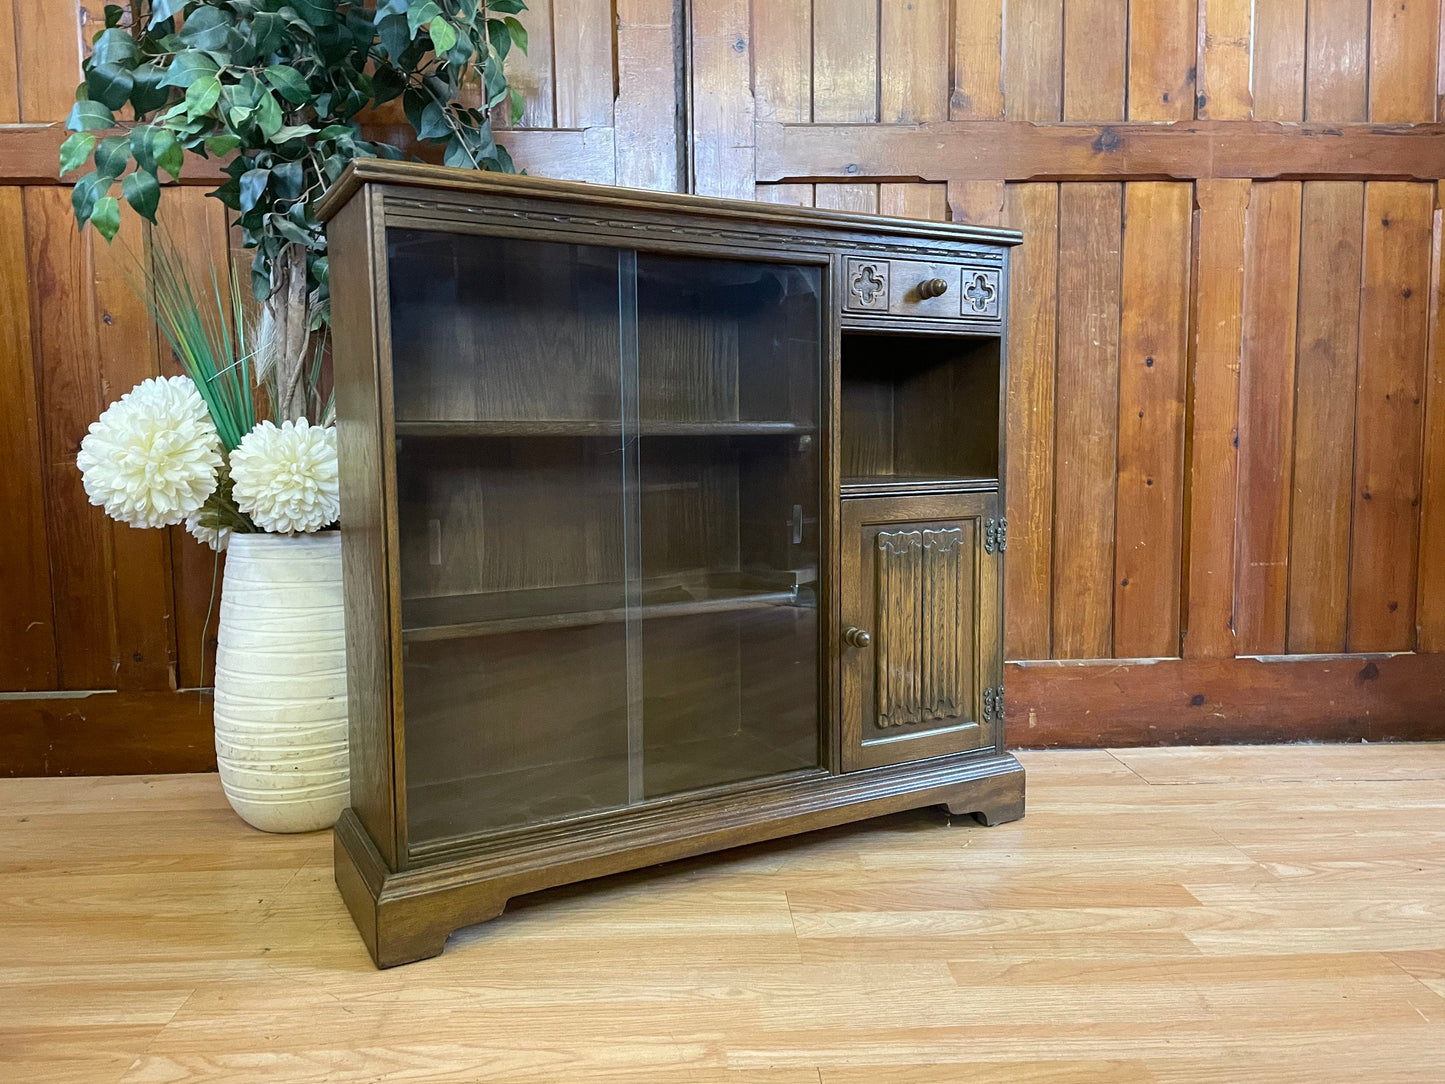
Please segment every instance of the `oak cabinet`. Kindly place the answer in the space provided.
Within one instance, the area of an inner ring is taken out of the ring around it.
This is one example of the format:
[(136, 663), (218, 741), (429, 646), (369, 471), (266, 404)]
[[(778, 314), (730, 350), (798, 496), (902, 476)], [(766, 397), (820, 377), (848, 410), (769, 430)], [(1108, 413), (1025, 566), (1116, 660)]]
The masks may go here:
[(376, 961), (382, 967), (439, 953), (451, 929), (494, 916), (514, 894), (903, 808), (939, 804), (995, 822), (1022, 815), (1023, 771), (1003, 750), (1001, 654), (1003, 312), (1010, 233), (359, 160), (322, 203), (330, 239), (351, 715), (352, 803), (336, 827), (337, 883)]

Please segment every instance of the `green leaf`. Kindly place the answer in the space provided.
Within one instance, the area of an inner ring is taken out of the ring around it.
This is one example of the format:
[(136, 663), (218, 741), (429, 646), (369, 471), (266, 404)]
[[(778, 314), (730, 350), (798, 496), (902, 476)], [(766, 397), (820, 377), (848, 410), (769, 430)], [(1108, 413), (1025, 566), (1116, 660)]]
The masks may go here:
[(510, 119), (510, 124), (514, 126), (520, 122), (525, 111), (524, 96), (519, 88), (512, 87), (509, 92), (511, 100)]
[(268, 139), (272, 139), (281, 128), (283, 124), (283, 117), (282, 112), (274, 96), (267, 91), (262, 97), (256, 112), (256, 120), (264, 136)]
[(153, 0), (149, 29), (154, 29), (161, 23), (181, 13), (185, 0)]
[(507, 14), (517, 14), (526, 10), (526, 5), (519, 0), (489, 0), (488, 5), (489, 11)]
[(95, 168), (98, 173), (109, 178), (117, 178), (123, 173), (130, 159), (128, 136), (112, 136), (101, 141), (95, 151)]
[(265, 69), (264, 74), (266, 81), (287, 100), (298, 105), (306, 103), (310, 100), (311, 94), (308, 83), (294, 68), (283, 65), (273, 65)]
[(271, 170), (271, 184), (280, 199), (295, 200), (301, 196), (304, 188), (304, 167), (301, 161), (287, 161), (276, 164)]
[(90, 67), (86, 72), (85, 83), (89, 97), (113, 110), (121, 108), (128, 101), (133, 85), (133, 78), (129, 70), (116, 64), (104, 64)]
[(487, 26), (488, 38), (492, 49), (499, 60), (504, 60), (511, 48), (511, 36), (510, 31), (504, 22), (498, 19), (487, 19)]
[(87, 100), (77, 100), (67, 119), (66, 126), (69, 131), (90, 131), (110, 128), (115, 126), (115, 120), (112, 111), (99, 102)]
[(270, 178), (270, 169), (252, 169), (243, 174), (240, 179), (240, 208), (242, 212), (250, 211), (254, 208), (263, 196)]
[(310, 125), (284, 125), (270, 136), (271, 141), (278, 146), (297, 139), (303, 139), (311, 137), (315, 131)]
[(256, 55), (263, 58), (267, 57), (279, 50), (285, 44), (287, 36), (285, 19), (279, 13), (258, 12), (253, 16), (251, 31), (253, 37), (252, 48)]
[(301, 17), (309, 24), (314, 27), (325, 27), (335, 25), (335, 5), (334, 0), (292, 0), (292, 5)]
[(455, 45), (457, 40), (457, 34), (455, 28), (444, 18), (438, 17), (431, 20), (428, 28), (434, 49), (438, 53), (445, 53)]
[(72, 207), (78, 223), (82, 225), (91, 218), (96, 202), (109, 188), (112, 183), (112, 178), (103, 178), (95, 171), (83, 176), (75, 185), (72, 191)]
[(137, 50), (134, 38), (125, 30), (117, 28), (108, 28), (96, 36), (89, 63), (94, 66), (112, 64), (126, 64), (137, 60)]
[(103, 9), (104, 20), (106, 28), (111, 28), (118, 27), (125, 13), (125, 9), (118, 5), (110, 4), (106, 4)]
[(123, 177), (122, 191), (125, 198), (135, 211), (154, 223), (160, 192), (159, 183), (154, 175), (143, 170), (137, 170)]
[(186, 16), (179, 34), (180, 39), (191, 49), (206, 52), (223, 52), (228, 51), (232, 26), (223, 9), (213, 6), (198, 6)]
[(179, 180), (184, 157), (182, 145), (173, 133), (165, 129), (159, 129), (153, 143), (157, 166), (171, 174), (173, 179)]
[(133, 85), (130, 99), (138, 117), (154, 112), (167, 104), (171, 92), (162, 82), (167, 72), (153, 63), (145, 63), (132, 70)]
[(423, 3), (409, 8), (407, 12), (407, 18), (411, 37), (415, 38), (423, 26), (441, 15), (440, 7), (433, 0), (423, 0)]
[(203, 75), (190, 85), (185, 96), (187, 118), (193, 118), (207, 113), (215, 107), (220, 98), (221, 84), (215, 75)]
[(107, 241), (112, 240), (119, 228), (119, 205), (117, 199), (112, 196), (105, 196), (95, 201), (89, 220)]
[(230, 133), (222, 133), (208, 138), (205, 143), (207, 149), (210, 153), (219, 157), (226, 154), (240, 146), (241, 142), (239, 137)]
[(377, 29), (379, 39), (388, 56), (393, 62), (397, 62), (411, 44), (412, 36), (406, 16), (401, 14), (394, 14), (378, 20)]
[(208, 76), (215, 76), (219, 71), (219, 66), (212, 58), (200, 53), (182, 53), (177, 55), (166, 71), (160, 82), (160, 86), (173, 86), (188, 88), (199, 79)]
[(96, 137), (88, 132), (74, 132), (61, 145), (59, 158), (62, 174), (72, 171), (83, 165), (89, 158), (96, 145)]
[(452, 127), (447, 120), (445, 110), (434, 101), (425, 106), (421, 115), (421, 123), (417, 129), (418, 137), (424, 139), (434, 139), (446, 136), (452, 131)]
[(378, 25), (386, 18), (399, 15), (404, 16), (409, 8), (410, 0), (379, 0), (374, 17), (374, 22)]
[(528, 50), (528, 33), (522, 23), (514, 17), (509, 16), (504, 21), (510, 31), (513, 44), (525, 54)]

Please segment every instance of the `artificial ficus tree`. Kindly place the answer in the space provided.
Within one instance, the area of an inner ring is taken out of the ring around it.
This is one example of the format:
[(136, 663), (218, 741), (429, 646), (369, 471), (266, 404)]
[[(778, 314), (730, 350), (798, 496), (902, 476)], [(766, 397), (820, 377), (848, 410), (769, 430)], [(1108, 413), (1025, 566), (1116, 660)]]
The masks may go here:
[[(519, 117), (521, 97), (509, 88), (502, 68), (510, 49), (528, 47), (520, 0), (136, 0), (126, 7), (106, 5), (105, 26), (96, 36), (67, 126), (73, 133), (60, 148), (62, 171), (93, 167), (75, 182), (72, 205), (79, 225), (90, 223), (109, 241), (120, 227), (122, 201), (154, 223), (164, 174), (179, 180), (187, 156), (226, 157), (227, 180), (211, 193), (236, 214), (246, 248), (254, 249), (251, 286), (263, 307), (262, 328), (276, 355), (277, 418), (296, 418), (306, 409), (305, 376), (315, 355), (314, 337), (330, 321), (326, 235), (314, 215), (314, 203), (355, 156), (401, 158), (400, 148), (365, 137), (357, 114), (399, 97), (420, 142), (441, 145), (447, 165), (512, 172), (512, 160), (492, 134), (492, 112), (500, 107)], [(128, 108), (135, 123), (121, 129), (116, 115)]]

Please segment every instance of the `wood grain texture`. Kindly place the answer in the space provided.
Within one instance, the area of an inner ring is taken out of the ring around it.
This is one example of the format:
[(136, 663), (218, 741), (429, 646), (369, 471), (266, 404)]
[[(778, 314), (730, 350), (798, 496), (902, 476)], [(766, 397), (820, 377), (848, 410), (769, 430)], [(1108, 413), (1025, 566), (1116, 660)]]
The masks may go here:
[[(97, 1084), (180, 1078), (281, 1079), (298, 1084), (417, 1075), (448, 1084), (490, 1075), (524, 1084), (714, 1084), (1155, 1084), (1230, 1078), (1266, 1084), (1429, 1081), (1444, 1054), (1438, 933), (1442, 752), (1438, 745), (1029, 752), (1030, 816), (991, 830), (923, 810), (519, 899), (493, 924), (463, 933), (440, 959), (397, 971), (372, 972), (331, 881), (329, 835), (266, 836), (246, 828), (226, 807), (213, 776), (7, 781), (0, 785), (0, 835), (9, 889), (0, 927), (7, 1005), (0, 1071), (13, 1080)], [(1159, 1042), (1160, 1020), (1174, 1021), (1169, 1044)]]
[[(1003, 77), (1004, 43), (1003, 30), (1004, 0), (971, 0), (953, 5), (952, 82), (948, 114), (955, 119), (1000, 119), (1005, 115)], [(1011, 16), (1017, 17), (1018, 4), (1010, 5)], [(1019, 35), (1027, 31), (1015, 30)]]
[(878, 213), (885, 215), (931, 221), (961, 221), (979, 225), (1003, 225), (999, 221), (985, 222), (950, 212), (949, 190), (944, 185), (932, 184), (903, 184), (883, 183), (878, 186)]
[(1062, 116), (1063, 94), (1064, 22), (1064, 0), (1010, 0), (1008, 7), (1009, 28), (1004, 41), (1004, 112), (1007, 119), (1035, 122), (1058, 121)]
[(1250, 654), (1280, 653), (1284, 651), (1293, 433), (1296, 331), (1299, 274), (1301, 185), (1297, 182), (1274, 182), (1253, 187), (1247, 215), (1239, 412), (1239, 436), (1235, 595), (1239, 601), (1235, 615), (1238, 651)]
[(1185, 581), (1187, 588), (1182, 650), (1185, 657), (1230, 657), (1235, 649), (1234, 561), (1236, 546), (1236, 493), (1238, 474), (1238, 426), (1242, 317), (1245, 289), (1246, 216), (1251, 184), (1243, 180), (1203, 181), (1196, 188), (1194, 335), (1188, 410), (1188, 467)]
[(1360, 281), (1364, 186), (1353, 182), (1306, 182), (1303, 188), (1294, 437), (1292, 514), (1290, 523), (1287, 650), (1294, 654), (1344, 651), (1348, 589), (1354, 441), (1342, 437), (1355, 431), (1356, 366), (1359, 344)]
[(1363, 654), (1258, 658), (1138, 659), (1009, 663), (1007, 670), (1009, 743), (1021, 747), (1100, 747), (1123, 741), (1131, 745), (1210, 744), (1252, 741), (1439, 741), (1442, 727), (1436, 705), (1445, 688), (1445, 655)]
[(1129, 119), (1140, 121), (1164, 121), (1189, 119), (1195, 116), (1197, 0), (1156, 0), (1150, 3), (1128, 5), (1128, 66), (1127, 111)]
[(1432, 280), (1430, 306), (1430, 340), (1426, 373), (1425, 422), (1417, 596), (1418, 651), (1437, 651), (1445, 642), (1445, 397), (1445, 335), (1441, 325), (1442, 297), (1445, 293), (1445, 222), (1441, 212), (1442, 193), (1437, 186), (1433, 227)]
[[(9, 466), (0, 473), (0, 502), (8, 511), (8, 529), (0, 533), (0, 569), (4, 570), (6, 602), (0, 609), (0, 691), (53, 689), (57, 681), (56, 633), (54, 628), (46, 514), (43, 487), (42, 453), (29, 297), (31, 289), (27, 260), (11, 258), (0, 265), (0, 310), (9, 315), (0, 325), (0, 386), (7, 390), (0, 398), (0, 460)], [(17, 188), (0, 189), (0, 234), (17, 245), (26, 235), (22, 191)]]
[(879, 120), (884, 123), (912, 123), (947, 118), (949, 106), (949, 84), (944, 74), (949, 71), (950, 38), (950, 0), (880, 0), (879, 31)]
[(1370, 0), (1311, 0), (1308, 23), (1305, 118), (1310, 121), (1363, 122), (1368, 118), (1367, 86), (1370, 50)]
[(878, 0), (832, 0), (828, 4), (813, 4), (813, 119), (818, 122), (866, 123), (878, 120), (878, 81), (879, 71)]
[(1183, 507), (1183, 450), (1192, 210), (1190, 186), (1166, 182), (1134, 182), (1125, 187), (1121, 293), (1116, 529), (1113, 654), (1120, 657), (1163, 657), (1180, 652), (1180, 580)]
[(613, 9), (610, 0), (551, 0), (552, 10), (555, 91), (556, 99), (555, 121), (558, 128), (582, 128), (611, 125), (613, 118)]
[(679, 130), (683, 121), (679, 104), (684, 94), (677, 78), (676, 55), (680, 45), (680, 27), (670, 0), (616, 0), (618, 89), (614, 106), (616, 183), (625, 186), (673, 191), (678, 189), (686, 177), (684, 142)]
[(1299, 121), (1304, 117), (1307, 0), (1255, 0), (1252, 57), (1253, 116), (1256, 120)]
[(0, 776), (56, 776), (134, 774), (214, 771), (216, 766), (210, 692), (182, 692), (166, 691), (99, 692), (24, 699), (0, 699)]
[(1011, 267), (1007, 426), (1009, 445), (1006, 486), (1008, 498), (1007, 516), (1012, 532), (1006, 565), (1005, 654), (1007, 658), (1047, 658), (1051, 656), (1054, 502), (1053, 465), (1059, 258), (1059, 188), (1054, 184), (1008, 186), (1006, 221), (1024, 234), (1024, 244), (1014, 251)]
[(1005, 224), (1006, 184), (1001, 181), (963, 181), (946, 184), (947, 205), (951, 220), (978, 225), (1001, 226)]
[(64, 120), (73, 103), (76, 85), (81, 81), (81, 57), (98, 28), (85, 26), (86, 19), (82, 5), (55, 4), (46, 0), (13, 0), (13, 31), (18, 64), (19, 120), (29, 123), (49, 123)]
[(1373, 183), (1366, 186), (1354, 473), (1354, 522), (1351, 554), (1348, 645), (1350, 650), (1410, 650), (1414, 644), (1425, 357), (1428, 349), (1434, 188), (1430, 186), (1395, 183)]
[(20, 88), (17, 40), (15, 32), (15, 8), (13, 3), (0, 4), (0, 124), (13, 124), (20, 120)]
[(1112, 121), (1125, 119), (1128, 22), (1127, 17), (1128, 6), (1109, 0), (1065, 0), (1063, 40), (1063, 119), (1067, 121)]
[(1195, 114), (1200, 118), (1216, 120), (1245, 120), (1253, 115), (1253, 98), (1251, 90), (1251, 61), (1254, 5), (1252, 0), (1199, 0), (1198, 29), (1198, 89)]
[(779, 0), (773, 3), (755, 4), (753, 10), (754, 87), (759, 118), (765, 118), (782, 123), (805, 123), (811, 119), (813, 62), (812, 51), (812, 0)]
[(523, 18), (528, 34), (528, 51), (515, 50), (508, 56), (505, 67), (509, 84), (523, 94), (523, 113), (517, 126), (527, 128), (550, 128), (556, 124), (556, 89), (554, 77), (553, 8), (552, 0), (539, 0), (529, 4)]
[(1072, 184), (1059, 187), (1059, 272), (1058, 347), (1055, 386), (1054, 520), (1053, 567), (1054, 594), (1052, 644), (1055, 658), (1109, 657), (1112, 648), (1117, 436), (1119, 401), (1120, 244), (1122, 205), (1121, 186), (1114, 184)]
[(1436, 120), (1437, 94), (1430, 86), (1432, 75), (1438, 71), (1437, 51), (1441, 27), (1441, 5), (1435, 0), (1379, 0), (1371, 4), (1369, 92), (1369, 118), (1378, 122), (1411, 122)]
[(692, 72), (693, 190), (700, 194), (743, 199), (753, 196), (754, 182), (752, 144), (754, 128), (748, 0), (709, 4), (694, 11), (691, 24), (693, 68)]

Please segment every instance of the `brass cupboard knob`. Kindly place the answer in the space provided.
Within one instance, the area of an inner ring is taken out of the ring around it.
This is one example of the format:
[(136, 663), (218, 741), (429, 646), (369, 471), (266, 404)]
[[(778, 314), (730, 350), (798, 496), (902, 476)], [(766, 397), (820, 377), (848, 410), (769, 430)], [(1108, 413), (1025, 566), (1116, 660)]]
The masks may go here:
[(842, 637), (845, 643), (850, 646), (860, 648), (867, 648), (871, 643), (871, 635), (866, 630), (851, 626), (844, 630)]
[(922, 281), (917, 288), (920, 298), (929, 299), (944, 295), (948, 288), (948, 281), (942, 278), (933, 278)]

